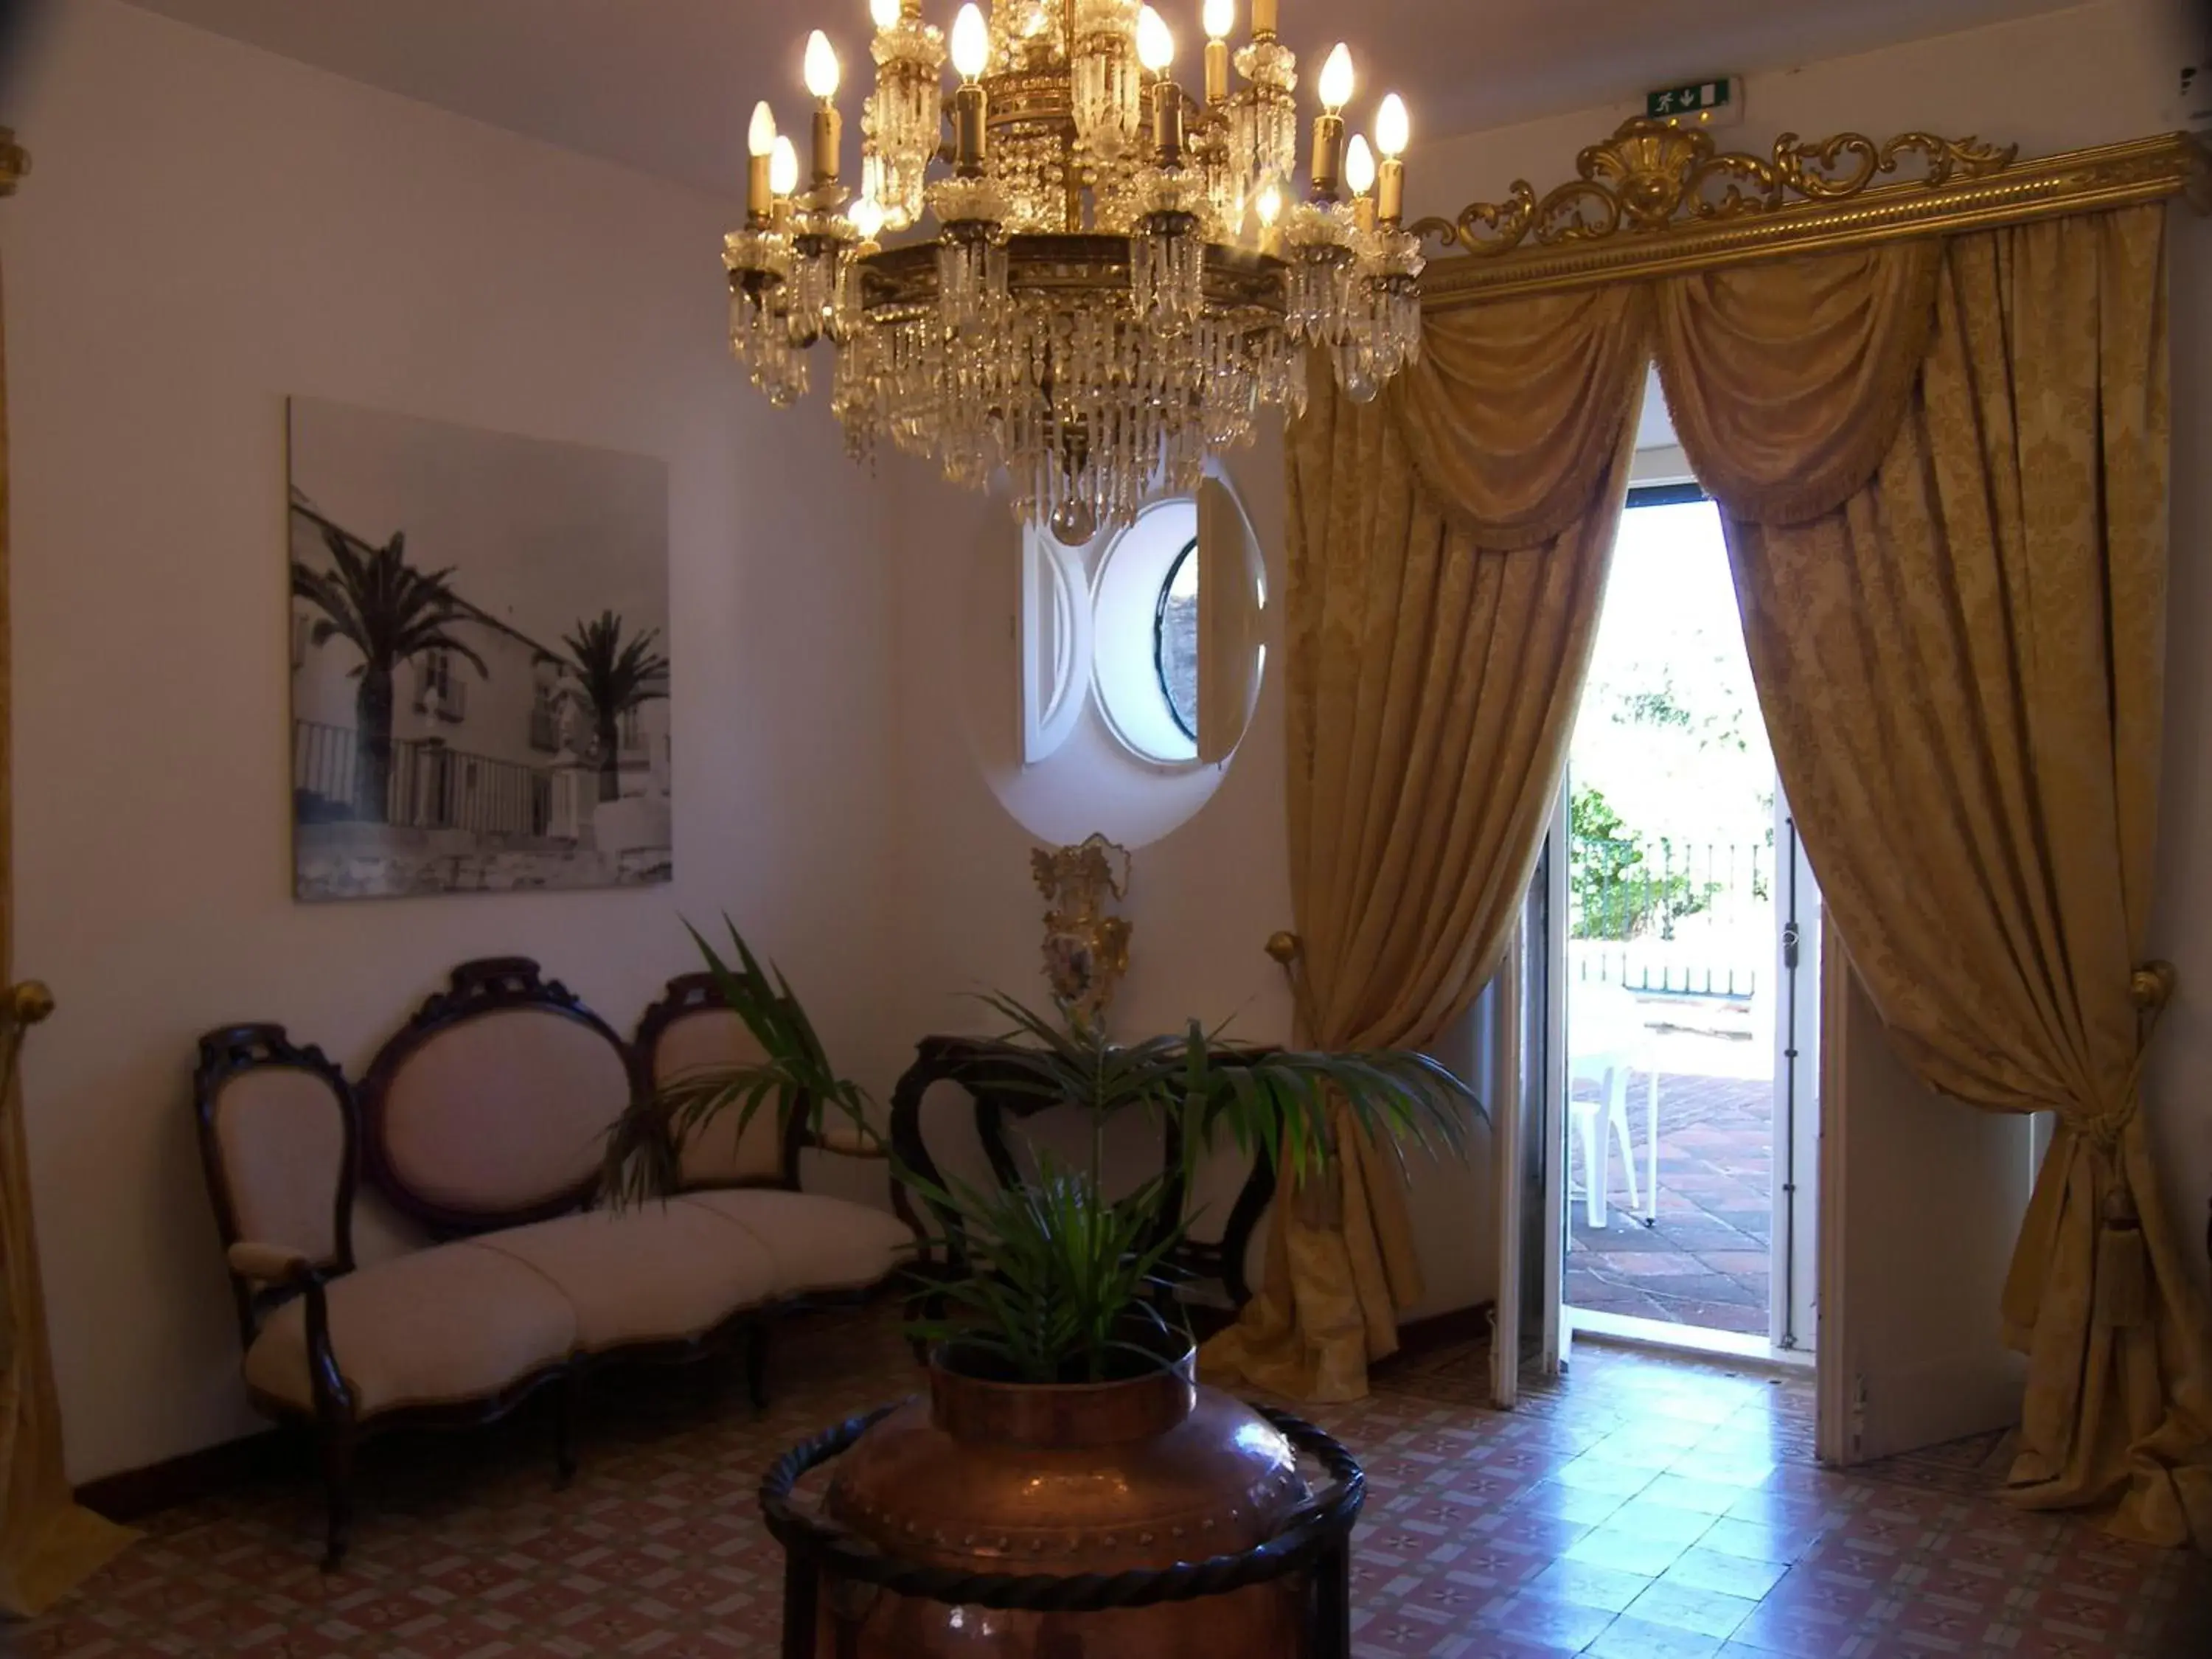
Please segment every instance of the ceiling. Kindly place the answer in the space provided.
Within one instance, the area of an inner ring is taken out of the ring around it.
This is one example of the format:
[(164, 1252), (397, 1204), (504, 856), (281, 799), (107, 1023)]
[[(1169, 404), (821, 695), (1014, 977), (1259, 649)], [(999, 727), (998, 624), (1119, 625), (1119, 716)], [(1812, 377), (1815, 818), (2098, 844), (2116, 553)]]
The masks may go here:
[[(742, 188), (744, 128), (754, 100), (769, 96), (792, 122), (800, 112), (799, 48), (809, 28), (828, 27), (850, 67), (862, 62), (868, 27), (866, 0), (132, 0), (145, 9), (491, 124), (700, 188), (731, 195)], [(1729, 71), (1750, 74), (2061, 7), (2073, 0), (1831, 0), (1827, 5), (1735, 0), (1283, 0), (1284, 33), (1309, 74), (1336, 37), (1352, 41), (1365, 88), (1402, 90), (1414, 111), (1418, 141), (1635, 98), (1645, 88)], [(1187, 46), (1196, 40), (1197, 0), (1170, 0), (1162, 6)], [(927, 0), (931, 16), (949, 23), (953, 0)], [(857, 143), (857, 92), (848, 102), (848, 143)]]

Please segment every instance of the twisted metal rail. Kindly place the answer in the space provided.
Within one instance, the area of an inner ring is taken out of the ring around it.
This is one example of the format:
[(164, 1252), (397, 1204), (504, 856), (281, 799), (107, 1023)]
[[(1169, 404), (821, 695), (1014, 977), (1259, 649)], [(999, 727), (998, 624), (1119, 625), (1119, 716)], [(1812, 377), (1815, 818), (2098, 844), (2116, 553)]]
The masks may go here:
[(1294, 1415), (1255, 1404), (1254, 1409), (1327, 1473), (1332, 1486), (1295, 1510), (1272, 1537), (1245, 1551), (1159, 1568), (1074, 1575), (978, 1573), (906, 1561), (792, 1502), (793, 1489), (805, 1474), (843, 1453), (897, 1407), (890, 1405), (830, 1429), (784, 1454), (763, 1478), (757, 1494), (765, 1524), (787, 1552), (784, 1659), (814, 1659), (821, 1576), (871, 1585), (884, 1592), (951, 1605), (1033, 1612), (1098, 1613), (1224, 1595), (1310, 1570), (1315, 1596), (1313, 1659), (1349, 1659), (1349, 1536), (1364, 1502), (1364, 1472), (1342, 1444)]

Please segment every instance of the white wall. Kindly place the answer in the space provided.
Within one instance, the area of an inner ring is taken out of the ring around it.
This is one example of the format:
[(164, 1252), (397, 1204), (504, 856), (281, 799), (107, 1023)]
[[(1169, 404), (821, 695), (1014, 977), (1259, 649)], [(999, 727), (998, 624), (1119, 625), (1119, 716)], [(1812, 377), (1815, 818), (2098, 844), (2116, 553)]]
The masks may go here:
[[(9, 115), (36, 155), (33, 179), (1, 213), (13, 435), (17, 970), (52, 983), (60, 1011), (28, 1045), (24, 1087), (40, 1232), (73, 1479), (143, 1465), (252, 1428), (236, 1376), (236, 1337), (186, 1103), (195, 1036), (217, 1023), (276, 1018), (356, 1069), (453, 963), (474, 954), (529, 953), (623, 1027), (691, 955), (678, 920), (732, 912), (805, 985), (837, 1049), (878, 1082), (894, 1047), (882, 1018), (886, 660), (878, 494), (845, 462), (826, 419), (773, 415), (726, 358), (718, 254), (728, 205), (368, 89), (103, 0), (77, 0)], [(678, 878), (673, 889), (301, 906), (289, 897), (283, 400), (291, 392), (663, 458), (670, 469)]]

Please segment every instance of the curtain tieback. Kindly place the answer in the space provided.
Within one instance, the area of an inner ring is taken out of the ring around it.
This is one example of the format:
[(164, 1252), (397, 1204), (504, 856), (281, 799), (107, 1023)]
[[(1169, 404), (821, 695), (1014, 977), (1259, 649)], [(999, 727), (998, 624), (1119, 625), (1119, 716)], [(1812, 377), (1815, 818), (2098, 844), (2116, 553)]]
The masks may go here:
[(2159, 959), (2145, 963), (2130, 976), (2130, 999), (2139, 1012), (2138, 1045), (2125, 1079), (2106, 1110), (2079, 1110), (2069, 1103), (2055, 1108), (2063, 1125), (2109, 1161), (2116, 1158), (2124, 1133), (2139, 1109), (2141, 1079), (2149, 1057), (2153, 1038), (2172, 994), (2178, 975), (2172, 963)]
[(2155, 960), (2137, 969), (2130, 980), (2130, 997), (2140, 1014), (2138, 1047), (2124, 1085), (2109, 1109), (2098, 1113), (2063, 1113), (2067, 1127), (2089, 1145), (2099, 1194), (2099, 1218), (2093, 1295), (2094, 1318), (2100, 1326), (2123, 1330), (2142, 1325), (2149, 1316), (2149, 1263), (2137, 1208), (2125, 1174), (2121, 1154), (2122, 1138), (2140, 1109), (2140, 1082), (2160, 1019), (2172, 994), (2177, 975), (2170, 963)]

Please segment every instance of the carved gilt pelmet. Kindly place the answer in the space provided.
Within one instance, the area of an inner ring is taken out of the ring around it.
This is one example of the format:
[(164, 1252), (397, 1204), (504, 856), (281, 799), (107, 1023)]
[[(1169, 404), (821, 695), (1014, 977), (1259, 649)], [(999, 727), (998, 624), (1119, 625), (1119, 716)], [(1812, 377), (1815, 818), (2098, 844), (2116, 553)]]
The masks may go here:
[(1424, 218), (1413, 229), (1437, 252), (1422, 282), (1425, 309), (1433, 313), (1512, 297), (1703, 270), (1753, 261), (1863, 248), (1905, 238), (1945, 234), (2185, 196), (2202, 211), (2212, 211), (2212, 164), (2202, 143), (2181, 132), (2037, 159), (2021, 159), (2015, 147), (1911, 131), (1881, 142), (1851, 132), (1813, 141), (1784, 133), (1766, 155), (1718, 149), (1710, 131), (1637, 118), (1578, 155), (1575, 178), (1540, 195), (1528, 181), (1516, 181), (1503, 202), (1474, 203), (1453, 219)]

